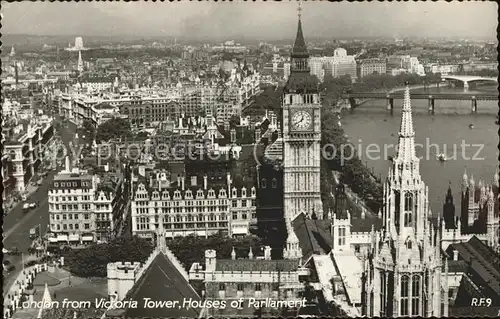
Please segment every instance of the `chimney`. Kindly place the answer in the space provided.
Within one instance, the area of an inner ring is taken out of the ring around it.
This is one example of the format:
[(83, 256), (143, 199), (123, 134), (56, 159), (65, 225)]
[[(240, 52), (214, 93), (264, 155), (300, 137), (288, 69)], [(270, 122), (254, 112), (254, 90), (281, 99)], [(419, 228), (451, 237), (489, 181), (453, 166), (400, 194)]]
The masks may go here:
[(365, 219), (365, 213), (366, 215), (365, 211), (365, 210), (366, 209), (362, 208), (361, 217), (361, 219)]
[(230, 186), (231, 186), (232, 182), (230, 172), (227, 172), (227, 179), (226, 177), (227, 181), (227, 185)]
[(184, 174), (181, 178), (181, 186), (183, 192), (185, 189), (185, 177)]
[(177, 187), (181, 187), (181, 175), (179, 175), (181, 174), (177, 175)]
[(225, 121), (224, 124), (224, 130), (225, 132), (229, 132), (230, 130), (230, 125), (229, 121)]
[(236, 253), (234, 247), (232, 249), (231, 255), (231, 259), (234, 260), (236, 259)]
[(191, 179), (191, 186), (196, 187), (197, 185), (197, 176), (192, 176)]
[(265, 246), (264, 249), (264, 259), (267, 260), (271, 260), (271, 247), (269, 246)]
[(453, 260), (456, 261), (458, 260), (458, 251), (457, 250), (453, 250)]
[(256, 128), (255, 133), (255, 143), (259, 143), (261, 139), (261, 132), (260, 127), (258, 128)]
[(203, 178), (204, 182), (203, 183), (204, 190), (207, 190), (208, 186), (208, 176), (205, 174)]
[(139, 175), (143, 176), (144, 178), (145, 174), (145, 166), (142, 166), (142, 165), (138, 167), (138, 171)]
[(233, 129), (231, 129), (230, 134), (230, 139), (231, 143), (236, 143), (236, 131), (233, 127)]
[(66, 156), (65, 159), (65, 171), (69, 173), (70, 171), (70, 161), (69, 156)]
[(248, 258), (250, 259), (253, 259), (253, 253), (252, 248), (251, 246), (248, 254)]

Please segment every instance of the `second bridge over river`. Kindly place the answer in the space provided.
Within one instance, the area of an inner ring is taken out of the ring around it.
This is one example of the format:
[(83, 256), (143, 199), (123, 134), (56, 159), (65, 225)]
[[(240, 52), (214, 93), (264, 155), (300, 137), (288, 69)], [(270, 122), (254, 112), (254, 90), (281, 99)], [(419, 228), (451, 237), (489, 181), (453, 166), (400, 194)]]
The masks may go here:
[[(498, 100), (498, 94), (488, 93), (477, 93), (479, 94), (471, 93), (431, 93), (433, 94), (422, 92), (424, 93), (410, 93), (411, 99), (428, 99), (429, 112), (434, 113), (435, 109), (435, 100), (471, 100), (471, 112), (476, 114), (479, 100), (487, 101)], [(394, 99), (403, 99), (404, 91), (400, 91), (398, 92), (391, 92), (387, 93), (383, 92), (351, 92), (342, 94), (341, 98), (349, 102), (351, 108), (355, 108), (358, 104), (356, 100), (359, 99), (365, 100), (370, 99), (386, 99), (387, 103), (387, 109), (392, 112), (394, 108)]]

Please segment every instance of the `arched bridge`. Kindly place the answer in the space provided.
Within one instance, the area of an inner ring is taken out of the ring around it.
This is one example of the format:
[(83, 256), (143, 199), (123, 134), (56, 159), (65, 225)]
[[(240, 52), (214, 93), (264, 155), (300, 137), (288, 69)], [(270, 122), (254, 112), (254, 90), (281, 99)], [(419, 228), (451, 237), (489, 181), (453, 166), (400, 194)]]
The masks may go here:
[(459, 81), (464, 83), (464, 88), (468, 88), (469, 86), (469, 82), (478, 81), (487, 81), (491, 82), (498, 83), (498, 78), (490, 77), (473, 76), (463, 75), (443, 75), (440, 77), (444, 80), (450, 80)]

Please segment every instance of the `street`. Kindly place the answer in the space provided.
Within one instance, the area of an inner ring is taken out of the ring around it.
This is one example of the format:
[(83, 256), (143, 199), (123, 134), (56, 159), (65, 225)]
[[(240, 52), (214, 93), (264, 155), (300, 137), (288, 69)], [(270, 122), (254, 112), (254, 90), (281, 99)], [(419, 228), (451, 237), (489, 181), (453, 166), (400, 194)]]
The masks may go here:
[[(38, 188), (27, 200), (27, 202), (38, 202), (38, 206), (24, 213), (22, 206), (23, 202), (19, 203), (16, 207), (11, 210), (8, 215), (4, 216), (3, 227), (4, 232), (3, 239), (3, 244), (6, 249), (11, 250), (15, 247), (21, 252), (27, 255), (28, 248), (31, 246), (32, 240), (29, 236), (30, 229), (40, 225), (41, 236), (45, 235), (48, 229), (49, 220), (48, 207), (48, 189), (56, 174), (55, 170), (48, 172), (48, 176), (43, 179), (43, 183)], [(9, 260), (15, 266), (14, 270), (8, 273), (4, 273), (4, 281), (3, 285), (4, 293), (12, 285), (18, 274), (23, 268), (22, 261), (22, 256), (10, 256), (4, 255), (4, 261)], [(73, 139), (76, 126), (70, 124), (62, 127), (61, 138), (64, 144), (68, 147), (68, 143)]]

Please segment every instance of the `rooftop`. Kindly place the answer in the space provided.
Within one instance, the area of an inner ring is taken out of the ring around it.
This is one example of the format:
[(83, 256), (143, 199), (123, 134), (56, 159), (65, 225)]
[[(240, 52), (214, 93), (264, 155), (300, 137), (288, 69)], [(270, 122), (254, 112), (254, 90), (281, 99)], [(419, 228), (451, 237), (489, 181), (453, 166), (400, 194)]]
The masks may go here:
[(189, 284), (179, 272), (165, 256), (161, 252), (153, 261), (141, 278), (136, 283), (129, 294), (131, 299), (138, 301), (138, 308), (130, 308), (126, 310), (125, 317), (129, 318), (133, 317), (142, 318), (148, 317), (165, 318), (198, 317), (199, 314), (197, 309), (180, 307), (170, 308), (143, 308), (144, 302), (144, 298), (149, 298), (155, 301), (161, 301), (165, 300), (172, 301), (179, 301), (181, 306), (184, 299), (190, 299), (200, 301), (201, 299)]
[(238, 259), (234, 260), (230, 259), (224, 259), (216, 261), (216, 271), (233, 272), (247, 271), (256, 272), (292, 272), (297, 271), (299, 266), (297, 260), (269, 260), (247, 259)]
[(500, 296), (500, 270), (497, 268), (500, 263), (500, 257), (488, 246), (475, 236), (473, 236), (470, 240), (464, 243), (451, 244), (448, 250), (457, 250), (460, 259), (468, 263), (472, 269), (482, 280), (484, 285), (488, 286), (497, 296)]

